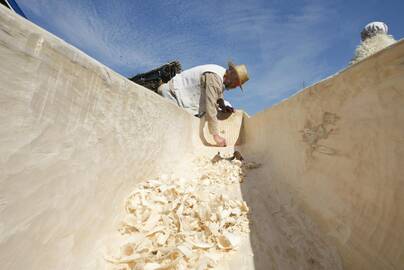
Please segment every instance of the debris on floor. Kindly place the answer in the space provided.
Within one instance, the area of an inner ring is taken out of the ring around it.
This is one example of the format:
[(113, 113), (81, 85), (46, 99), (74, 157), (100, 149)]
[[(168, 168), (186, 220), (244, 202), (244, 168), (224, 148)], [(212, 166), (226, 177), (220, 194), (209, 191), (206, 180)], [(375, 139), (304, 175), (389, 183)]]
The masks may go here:
[(247, 215), (249, 209), (245, 202), (228, 198), (224, 192), (220, 192), (226, 185), (239, 184), (244, 176), (241, 161), (237, 159), (229, 160), (223, 159), (213, 163), (208, 158), (202, 158), (196, 161), (197, 173), (188, 179), (172, 177), (163, 175), (158, 179), (141, 182), (128, 197), (125, 203), (126, 218), (120, 223), (119, 229), (120, 235), (115, 241), (110, 241), (104, 255), (105, 259), (113, 269), (155, 270), (160, 269), (212, 269), (229, 252), (237, 249), (240, 243), (249, 231), (249, 223)]
[(233, 155), (234, 156), (228, 157), (222, 157), (219, 151), (212, 159), (211, 162), (214, 163), (218, 162), (219, 161), (224, 159), (230, 161), (234, 160), (235, 159), (241, 161), (245, 160), (244, 159), (239, 151), (235, 151)]

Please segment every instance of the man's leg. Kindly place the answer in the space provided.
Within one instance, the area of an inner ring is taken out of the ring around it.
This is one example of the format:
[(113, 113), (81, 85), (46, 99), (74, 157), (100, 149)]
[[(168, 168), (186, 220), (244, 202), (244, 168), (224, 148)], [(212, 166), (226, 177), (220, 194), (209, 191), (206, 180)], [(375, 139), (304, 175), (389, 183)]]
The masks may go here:
[(176, 74), (181, 72), (181, 65), (178, 61), (174, 61), (163, 65), (157, 68), (147, 72), (138, 74), (129, 79), (132, 81), (156, 92), (158, 91), (158, 87), (163, 83), (166, 83), (176, 75)]

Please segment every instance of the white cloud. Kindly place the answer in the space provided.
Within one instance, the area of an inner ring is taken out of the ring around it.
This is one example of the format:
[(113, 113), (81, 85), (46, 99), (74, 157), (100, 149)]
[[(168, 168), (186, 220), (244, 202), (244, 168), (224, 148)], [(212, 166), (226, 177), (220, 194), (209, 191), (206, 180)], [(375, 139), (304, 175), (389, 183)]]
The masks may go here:
[(136, 29), (131, 29), (125, 22), (126, 6), (119, 1), (110, 1), (111, 6), (109, 12), (100, 13), (92, 3), (83, 4), (66, 1), (49, 2), (41, 0), (20, 0), (21, 6), (49, 23), (51, 30), (62, 37), (68, 42), (77, 46), (107, 65), (118, 68), (124, 65), (132, 65), (135, 67), (151, 67), (160, 61), (159, 55), (154, 52), (153, 39)]
[(148, 3), (141, 1), (104, 1), (101, 8), (94, 3), (79, 1), (55, 1), (51, 3), (41, 0), (18, 0), (24, 10), (28, 10), (39, 17), (44, 18), (52, 24), (52, 28), (69, 42), (75, 44), (100, 61), (127, 75), (154, 67), (166, 61), (178, 58), (182, 61), (184, 68), (206, 63), (225, 64), (230, 58), (248, 65), (251, 79), (246, 86), (246, 92), (243, 96), (236, 92), (229, 93), (231, 102), (252, 111), (257, 111), (284, 98), (300, 88), (304, 82), (308, 84), (329, 74), (331, 70), (324, 58), (324, 52), (332, 46), (335, 38), (331, 29), (338, 27), (333, 23), (339, 18), (335, 10), (323, 1), (315, 2), (300, 2), (298, 7), (285, 8), (273, 2), (253, 0), (249, 1), (178, 1), (174, 0)]
[[(248, 30), (240, 26), (246, 19), (241, 17), (235, 29), (241, 29), (238, 34), (249, 41), (258, 43), (259, 55), (251, 70), (252, 79), (247, 85), (247, 95), (234, 94), (234, 102), (247, 107), (252, 111), (261, 110), (270, 104), (276, 103), (300, 89), (304, 85), (306, 86), (328, 75), (333, 71), (332, 67), (328, 66), (325, 57), (325, 51), (334, 45), (335, 36), (332, 30), (336, 27), (337, 13), (325, 4), (321, 2), (304, 4), (301, 9), (295, 9), (293, 15), (280, 15), (274, 10), (269, 10), (267, 16), (255, 16), (254, 24), (249, 28), (251, 32), (246, 36), (241, 34)], [(263, 8), (256, 6), (252, 10), (258, 10), (261, 15)]]

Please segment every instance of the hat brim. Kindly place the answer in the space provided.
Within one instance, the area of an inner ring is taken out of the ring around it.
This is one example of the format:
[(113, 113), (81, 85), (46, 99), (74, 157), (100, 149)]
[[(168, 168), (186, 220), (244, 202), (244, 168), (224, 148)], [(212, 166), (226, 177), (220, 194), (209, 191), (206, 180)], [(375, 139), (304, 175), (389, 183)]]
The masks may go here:
[(244, 92), (243, 87), (242, 89), (241, 79), (239, 73), (238, 74), (236, 67), (235, 69), (236, 65), (231, 61), (229, 61), (228, 64), (229, 69), (230, 69), (234, 70), (237, 76), (238, 82), (238, 86), (236, 87), (240, 87), (241, 91)]

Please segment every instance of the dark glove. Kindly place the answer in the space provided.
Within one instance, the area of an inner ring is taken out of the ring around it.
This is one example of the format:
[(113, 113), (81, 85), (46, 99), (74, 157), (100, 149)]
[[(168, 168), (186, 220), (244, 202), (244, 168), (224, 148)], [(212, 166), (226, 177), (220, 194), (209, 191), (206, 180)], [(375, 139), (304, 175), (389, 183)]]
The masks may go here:
[(226, 113), (234, 113), (234, 108), (233, 108), (229, 106), (224, 106), (224, 108), (222, 108), (222, 111)]
[(221, 111), (225, 113), (234, 113), (234, 108), (230, 107), (231, 106), (226, 106), (223, 99), (219, 99), (218, 98), (217, 103)]

